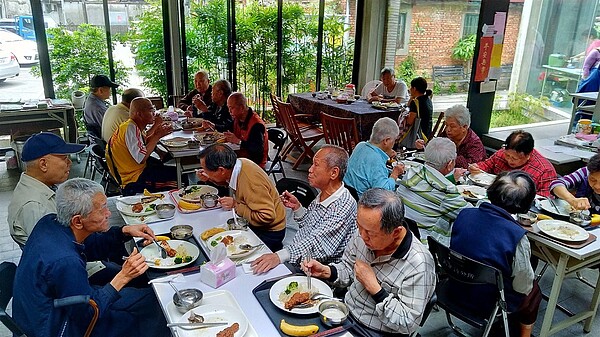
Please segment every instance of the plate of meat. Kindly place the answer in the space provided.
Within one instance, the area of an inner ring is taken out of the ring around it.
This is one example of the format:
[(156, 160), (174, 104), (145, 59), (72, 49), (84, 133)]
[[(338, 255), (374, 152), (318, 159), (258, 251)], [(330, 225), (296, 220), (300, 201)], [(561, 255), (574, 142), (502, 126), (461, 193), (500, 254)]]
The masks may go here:
[[(307, 277), (303, 276), (291, 276), (277, 281), (271, 288), (269, 293), (270, 299), (275, 306), (286, 312), (296, 314), (313, 314), (318, 312), (318, 301), (311, 300), (311, 296), (318, 293), (331, 297), (333, 297), (332, 289), (328, 285), (322, 281), (313, 277), (311, 280), (311, 288), (308, 290)], [(298, 304), (303, 304), (301, 308), (294, 308)]]
[(147, 202), (143, 202), (142, 198), (137, 198), (140, 200), (137, 202), (131, 202), (135, 200), (133, 198), (126, 201), (117, 200), (116, 205), (117, 210), (125, 215), (139, 217), (143, 216), (147, 216), (156, 212), (155, 208), (157, 203), (159, 203), (158, 199), (148, 203)]
[(191, 328), (179, 327), (177, 332), (180, 337), (194, 336), (195, 337), (243, 337), (248, 328), (248, 321), (244, 314), (236, 307), (230, 306), (211, 304), (206, 304), (190, 310), (179, 319), (179, 323), (191, 323), (198, 322), (193, 319), (199, 315), (203, 317), (203, 323), (218, 323), (225, 322), (229, 325), (201, 328)]
[(140, 253), (144, 256), (149, 267), (157, 269), (173, 269), (182, 267), (190, 264), (198, 258), (200, 252), (198, 247), (190, 242), (182, 240), (163, 240), (157, 241), (167, 252), (167, 258), (161, 258), (161, 253), (158, 246), (154, 244), (149, 245), (140, 250)]
[(207, 249), (212, 250), (221, 242), (226, 246), (228, 258), (242, 258), (250, 255), (260, 247), (256, 247), (249, 249), (241, 249), (239, 245), (248, 244), (252, 246), (256, 246), (261, 243), (258, 239), (246, 231), (240, 230), (232, 230), (228, 231), (224, 231), (216, 234), (206, 240)]

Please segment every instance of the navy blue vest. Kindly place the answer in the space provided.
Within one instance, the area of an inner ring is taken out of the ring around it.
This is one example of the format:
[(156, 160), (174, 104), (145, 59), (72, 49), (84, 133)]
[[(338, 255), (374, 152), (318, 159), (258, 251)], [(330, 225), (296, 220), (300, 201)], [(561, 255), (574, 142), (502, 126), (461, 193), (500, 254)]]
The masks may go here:
[[(515, 311), (521, 303), (525, 295), (515, 292), (512, 288), (512, 266), (517, 245), (526, 233), (526, 230), (519, 226), (509, 213), (502, 209), (489, 203), (483, 203), (477, 208), (467, 208), (461, 211), (453, 225), (450, 248), (455, 251), (473, 259), (495, 267), (501, 271), (503, 278), (507, 303), (510, 311)], [(464, 289), (473, 300), (481, 303), (482, 299), (488, 299), (488, 305), (492, 304), (497, 292), (493, 287), (485, 286), (478, 286), (473, 289)]]

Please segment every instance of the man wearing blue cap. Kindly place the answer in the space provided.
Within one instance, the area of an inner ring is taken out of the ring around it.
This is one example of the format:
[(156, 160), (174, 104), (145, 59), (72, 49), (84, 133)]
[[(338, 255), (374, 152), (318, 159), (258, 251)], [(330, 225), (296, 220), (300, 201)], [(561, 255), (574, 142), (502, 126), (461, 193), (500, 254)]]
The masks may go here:
[(103, 118), (109, 104), (105, 101), (111, 96), (111, 88), (117, 88), (119, 85), (110, 80), (106, 75), (95, 75), (90, 82), (90, 89), (91, 91), (86, 100), (84, 106), (84, 120), (86, 125), (86, 129), (96, 137), (101, 138), (101, 127)]
[(13, 240), (23, 247), (37, 222), (45, 215), (51, 213), (56, 213), (55, 190), (57, 185), (68, 179), (71, 166), (70, 154), (78, 153), (84, 149), (84, 145), (67, 143), (58, 135), (46, 132), (32, 135), (25, 143), (21, 157), (26, 165), (26, 170), (22, 174), (19, 181), (14, 190), (12, 199), (8, 209), (8, 222)]

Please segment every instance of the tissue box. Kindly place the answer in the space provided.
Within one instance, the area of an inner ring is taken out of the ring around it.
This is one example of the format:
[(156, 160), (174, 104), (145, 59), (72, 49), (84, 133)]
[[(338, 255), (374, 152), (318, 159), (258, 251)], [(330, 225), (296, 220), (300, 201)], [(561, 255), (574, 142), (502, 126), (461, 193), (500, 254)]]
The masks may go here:
[(206, 263), (201, 269), (201, 281), (206, 284), (214, 288), (217, 288), (231, 280), (236, 277), (236, 266), (229, 258), (225, 258), (225, 259), (216, 264), (214, 264), (211, 262)]

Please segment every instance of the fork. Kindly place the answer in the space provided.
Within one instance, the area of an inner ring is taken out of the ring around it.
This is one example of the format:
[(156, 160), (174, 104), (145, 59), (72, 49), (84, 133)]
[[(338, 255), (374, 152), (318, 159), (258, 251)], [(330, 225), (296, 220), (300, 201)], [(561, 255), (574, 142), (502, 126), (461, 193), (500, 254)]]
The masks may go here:
[(165, 249), (155, 240), (152, 241), (158, 246), (161, 256), (162, 259), (165, 259), (167, 257), (167, 253)]
[[(308, 291), (312, 290), (311, 289), (311, 273), (310, 269), (307, 269), (306, 271), (307, 279)], [(312, 258), (310, 250), (307, 250), (305, 253), (305, 259), (304, 257), (305, 263), (308, 263)]]

